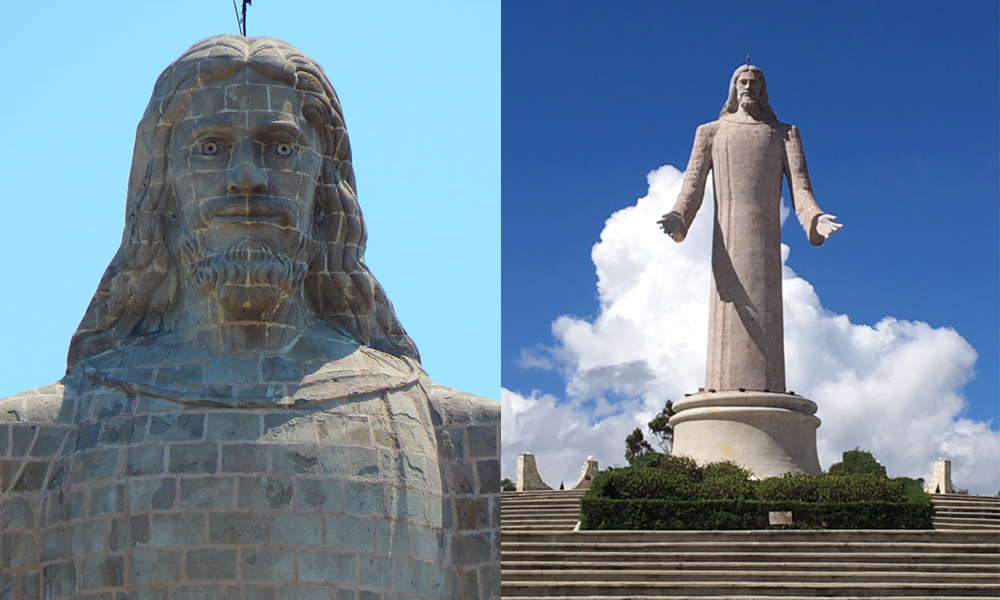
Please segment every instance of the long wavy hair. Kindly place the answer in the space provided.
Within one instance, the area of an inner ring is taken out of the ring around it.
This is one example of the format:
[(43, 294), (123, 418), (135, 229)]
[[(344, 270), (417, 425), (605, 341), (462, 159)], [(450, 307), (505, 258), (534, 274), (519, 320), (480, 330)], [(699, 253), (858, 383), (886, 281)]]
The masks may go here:
[(384, 291), (363, 261), (368, 232), (357, 199), (350, 145), (339, 100), (323, 69), (309, 56), (278, 39), (225, 34), (197, 42), (160, 75), (138, 128), (129, 180), (125, 227), (121, 246), (106, 271), (71, 342), (67, 362), (69, 370), (81, 361), (137, 338), (170, 331), (176, 319), (171, 318), (178, 308), (179, 265), (176, 197), (171, 184), (168, 148), (174, 125), (184, 114), (194, 93), (201, 87), (247, 68), (303, 92), (303, 116), (319, 131), (323, 160), (315, 197), (316, 220), (312, 235), (316, 248), (311, 258), (305, 282), (305, 297), (319, 318), (333, 322), (361, 344), (401, 357), (420, 359), (415, 345), (402, 327)]
[(720, 114), (722, 116), (737, 112), (739, 105), (739, 101), (736, 86), (739, 77), (743, 72), (752, 71), (760, 78), (761, 84), (761, 95), (758, 108), (764, 116), (777, 123), (777, 118), (770, 105), (766, 82), (763, 72), (757, 67), (753, 65), (741, 65), (734, 73), (731, 80), (728, 99)]

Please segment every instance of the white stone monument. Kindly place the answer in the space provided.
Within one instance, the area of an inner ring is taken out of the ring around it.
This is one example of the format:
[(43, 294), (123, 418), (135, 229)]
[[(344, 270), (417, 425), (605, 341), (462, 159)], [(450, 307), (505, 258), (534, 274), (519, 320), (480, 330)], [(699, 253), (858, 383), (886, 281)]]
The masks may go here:
[(747, 63), (733, 74), (728, 100), (718, 120), (699, 127), (679, 198), (673, 210), (658, 221), (666, 234), (679, 243), (683, 241), (702, 201), (709, 172), (713, 174), (715, 200), (707, 374), (705, 388), (674, 403), (674, 454), (689, 456), (702, 463), (730, 460), (750, 468), (759, 479), (789, 472), (820, 473), (816, 447), (816, 403), (786, 391), (784, 365), (780, 231), (780, 209), (783, 180), (787, 178), (793, 209), (813, 245), (821, 244), (842, 225), (821, 210), (814, 199), (798, 128), (778, 121), (770, 107), (763, 72)]

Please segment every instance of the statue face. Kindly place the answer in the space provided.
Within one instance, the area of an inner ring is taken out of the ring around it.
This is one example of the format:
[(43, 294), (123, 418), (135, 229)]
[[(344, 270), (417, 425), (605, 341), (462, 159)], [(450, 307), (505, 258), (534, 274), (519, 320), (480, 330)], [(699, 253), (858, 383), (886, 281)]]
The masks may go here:
[(303, 93), (268, 78), (250, 69), (244, 69), (227, 78), (209, 84), (196, 90), (182, 119), (174, 125), (169, 148), (171, 170), (177, 203), (177, 214), (183, 235), (197, 234), (209, 249), (222, 248), (241, 238), (254, 237), (280, 251), (297, 232), (310, 234), (316, 185), (322, 163), (318, 134), (302, 115)]
[(745, 70), (739, 74), (736, 80), (736, 86), (737, 96), (741, 106), (753, 105), (762, 101), (763, 80), (757, 71), (751, 70)]

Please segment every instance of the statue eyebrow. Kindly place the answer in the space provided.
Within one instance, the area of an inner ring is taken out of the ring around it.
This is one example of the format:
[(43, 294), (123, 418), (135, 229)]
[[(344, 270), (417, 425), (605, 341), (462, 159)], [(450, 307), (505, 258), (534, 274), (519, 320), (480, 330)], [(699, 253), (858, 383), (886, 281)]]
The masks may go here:
[(296, 123), (289, 121), (276, 121), (274, 122), (262, 124), (258, 129), (265, 133), (279, 132), (288, 134), (296, 139), (296, 141), (303, 141), (303, 135), (301, 130)]

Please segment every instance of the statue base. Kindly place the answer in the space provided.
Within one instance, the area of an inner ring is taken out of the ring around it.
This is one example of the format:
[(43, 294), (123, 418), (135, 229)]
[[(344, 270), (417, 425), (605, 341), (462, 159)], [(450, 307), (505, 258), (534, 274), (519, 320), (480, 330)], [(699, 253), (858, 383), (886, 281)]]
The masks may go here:
[(781, 475), (788, 472), (821, 473), (816, 444), (816, 432), (821, 420), (815, 416), (817, 405), (812, 401), (790, 393), (722, 391), (693, 394), (673, 403), (674, 416), (669, 420), (674, 429), (673, 454), (691, 457), (701, 464), (725, 461), (731, 461), (751, 470), (758, 479)]

